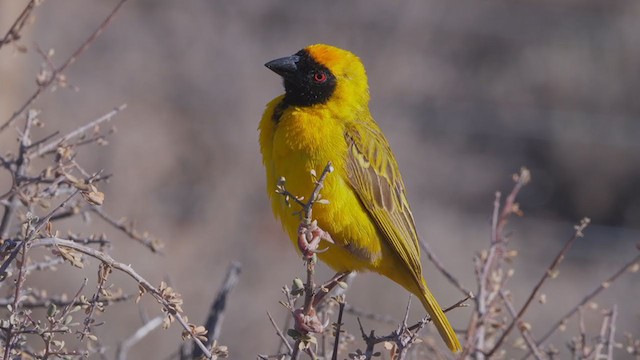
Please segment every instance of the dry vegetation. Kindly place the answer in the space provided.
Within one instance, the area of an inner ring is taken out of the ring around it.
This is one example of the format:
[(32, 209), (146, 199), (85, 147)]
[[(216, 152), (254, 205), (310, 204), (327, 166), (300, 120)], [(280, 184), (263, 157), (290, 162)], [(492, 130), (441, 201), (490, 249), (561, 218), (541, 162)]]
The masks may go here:
[[(615, 303), (611, 309), (599, 309), (595, 301), (597, 295), (608, 288), (624, 273), (637, 273), (640, 268), (640, 254), (632, 257), (610, 276), (599, 284), (536, 340), (532, 326), (523, 319), (533, 300), (546, 304), (546, 298), (542, 290), (545, 282), (558, 277), (560, 265), (576, 240), (582, 237), (591, 220), (584, 218), (576, 225), (573, 234), (553, 258), (520, 307), (513, 302), (509, 282), (514, 282), (514, 271), (511, 265), (517, 258), (517, 251), (510, 249), (510, 239), (505, 229), (510, 216), (523, 216), (516, 199), (518, 194), (531, 178), (530, 171), (524, 168), (514, 176), (515, 186), (501, 205), (501, 193), (496, 193), (489, 246), (474, 257), (477, 284), (475, 294), (467, 289), (446, 269), (424, 243), (422, 247), (448, 280), (467, 296), (444, 310), (448, 312), (463, 307), (471, 307), (471, 317), (466, 329), (460, 332), (464, 349), (461, 354), (451, 355), (438, 339), (419, 334), (430, 321), (427, 316), (413, 326), (407, 323), (411, 301), (407, 306), (404, 319), (391, 334), (377, 337), (373, 330), (366, 332), (358, 319), (363, 346), (357, 336), (343, 334), (343, 316), (346, 304), (345, 295), (340, 293), (328, 300), (326, 295), (337, 285), (344, 290), (348, 285), (343, 281), (347, 274), (338, 274), (322, 285), (317, 285), (313, 277), (317, 259), (314, 252), (321, 251), (321, 232), (312, 219), (312, 206), (324, 200), (325, 206), (331, 204), (320, 196), (323, 182), (332, 170), (329, 163), (317, 180), (315, 189), (306, 202), (301, 202), (304, 197), (287, 192), (283, 178), (277, 190), (287, 201), (301, 207), (300, 248), (307, 270), (305, 283), (299, 278), (294, 279), (291, 289), (286, 286), (282, 289), (287, 300), (281, 304), (291, 312), (294, 327), (286, 331), (294, 343), (290, 342), (270, 317), (286, 351), (275, 355), (259, 355), (260, 359), (298, 359), (301, 351), (307, 353), (310, 358), (323, 358), (338, 359), (345, 354), (352, 360), (367, 360), (386, 354), (386, 358), (393, 359), (427, 358), (432, 359), (505, 358), (510, 348), (522, 349), (524, 359), (531, 357), (539, 360), (565, 357), (569, 355), (574, 359), (613, 359), (625, 354), (640, 359), (640, 340), (630, 334), (616, 335), (616, 320), (619, 315)], [(558, 331), (566, 331), (567, 323), (574, 316), (578, 316), (579, 328), (572, 334), (570, 343), (558, 344), (552, 336)], [(602, 320), (599, 327), (592, 329), (586, 327), (583, 319), (589, 311)], [(505, 340), (517, 329), (515, 342)], [(303, 306), (296, 305), (297, 298), (303, 298)], [(375, 346), (382, 343), (383, 349), (376, 350)], [(328, 301), (327, 306), (321, 306), (323, 299)], [(473, 298), (473, 304), (466, 303)]]
[[(138, 269), (138, 264), (119, 261), (112, 255), (113, 237), (123, 235), (152, 254), (164, 253), (163, 243), (131, 221), (114, 217), (101, 206), (109, 199), (109, 193), (100, 190), (111, 179), (108, 169), (89, 170), (95, 166), (81, 162), (79, 155), (88, 148), (109, 146), (110, 137), (119, 136), (109, 124), (128, 106), (123, 104), (87, 123), (64, 133), (53, 131), (36, 137), (33, 130), (45, 127), (46, 108), (38, 109), (35, 102), (47, 92), (71, 87), (64, 72), (98, 40), (126, 0), (119, 1), (108, 15), (60, 65), (55, 65), (54, 52), (21, 43), (21, 32), (31, 23), (40, 1), (31, 0), (0, 39), (0, 57), (9, 52), (38, 54), (43, 65), (37, 76), (35, 90), (0, 126), (0, 134), (13, 132), (17, 139), (12, 150), (0, 155), (0, 171), (12, 178), (8, 188), (0, 190), (0, 204), (4, 207), (0, 224), (0, 334), (2, 359), (41, 359), (106, 358), (127, 359), (129, 351), (146, 336), (159, 327), (180, 326), (185, 344), (165, 358), (219, 358), (233, 356), (234, 348), (218, 344), (229, 296), (238, 280), (240, 264), (232, 264), (203, 325), (191, 323), (185, 314), (182, 296), (166, 281), (152, 283)], [(588, 229), (589, 219), (582, 219), (561, 248), (549, 252), (548, 266), (539, 268), (539, 280), (526, 290), (526, 296), (516, 301), (510, 286), (520, 281), (514, 271), (514, 264), (522, 258), (513, 245), (519, 238), (511, 233), (507, 224), (523, 214), (517, 200), (521, 190), (532, 179), (529, 171), (523, 168), (514, 178), (515, 186), (506, 197), (496, 193), (486, 249), (473, 254), (474, 287), (464, 286), (447, 262), (438, 258), (426, 242), (421, 244), (425, 255), (460, 294), (460, 300), (447, 308), (447, 312), (464, 312), (469, 321), (458, 331), (464, 350), (461, 354), (451, 355), (428, 329), (429, 319), (425, 318), (414, 324), (409, 323), (410, 301), (403, 319), (397, 319), (355, 307), (347, 301), (348, 274), (339, 274), (325, 282), (317, 279), (315, 251), (323, 242), (307, 243), (303, 249), (306, 274), (281, 289), (285, 299), (281, 303), (290, 315), (284, 328), (269, 314), (275, 333), (272, 341), (279, 344), (277, 353), (257, 355), (261, 359), (295, 359), (305, 357), (331, 359), (411, 359), (426, 358), (443, 359), (536, 358), (610, 359), (626, 357), (640, 359), (640, 340), (633, 330), (618, 326), (622, 317), (638, 317), (637, 313), (621, 313), (615, 301), (602, 308), (595, 299), (624, 275), (639, 272), (638, 248), (628, 248), (628, 258), (619, 260), (619, 267), (608, 276), (593, 282), (593, 288), (565, 313), (543, 327), (536, 327), (526, 320), (533, 302), (553, 307), (553, 301), (547, 302), (545, 287), (550, 281), (563, 282), (560, 271), (563, 260)], [(111, 335), (119, 338), (116, 351), (109, 350), (96, 329), (103, 325), (107, 313), (121, 311), (115, 304), (131, 306), (149, 296), (157, 303), (156, 317), (146, 319), (140, 327), (127, 329), (127, 336)], [(289, 194), (283, 181), (277, 189), (293, 207), (301, 207), (301, 237), (307, 239), (318, 230), (312, 215), (313, 205), (330, 206), (321, 196), (322, 182), (331, 174), (329, 164), (320, 174), (314, 194)], [(77, 281), (75, 292), (69, 295), (42, 284), (30, 284), (29, 279), (37, 274), (53, 280), (61, 267), (71, 267), (86, 276), (88, 267), (98, 276)], [(109, 231), (81, 232), (67, 228), (70, 219), (91, 226), (100, 220), (109, 226)], [(396, 324), (395, 330), (383, 336), (360, 324), (361, 317), (380, 324)], [(121, 281), (131, 281), (139, 287), (137, 294), (123, 292)], [(253, 305), (264, 311), (273, 298)], [(113, 272), (121, 272), (130, 279), (113, 280)], [(358, 324), (358, 333), (346, 329), (354, 323)], [(308, 197), (308, 202), (299, 201), (298, 195)], [(616, 299), (621, 302), (631, 302), (635, 299)], [(242, 319), (228, 319), (236, 325)]]
[[(120, 1), (104, 21), (60, 67), (54, 66), (50, 55), (38, 50), (43, 59), (42, 71), (38, 74), (36, 91), (0, 128), (3, 132), (16, 123), (24, 124), (18, 135), (18, 150), (0, 156), (0, 163), (13, 179), (11, 187), (0, 196), (4, 209), (0, 225), (1, 255), (3, 260), (0, 270), (3, 288), (7, 295), (2, 301), (6, 310), (1, 325), (3, 359), (18, 358), (50, 359), (80, 358), (105, 352), (93, 328), (100, 325), (99, 315), (105, 312), (111, 304), (132, 299), (109, 281), (112, 271), (120, 271), (128, 275), (138, 284), (139, 291), (135, 303), (148, 293), (158, 302), (163, 313), (161, 321), (155, 319), (147, 323), (131, 337), (123, 340), (117, 354), (118, 359), (125, 359), (128, 348), (147, 332), (160, 325), (165, 329), (177, 321), (183, 328), (183, 339), (192, 339), (205, 358), (227, 357), (226, 348), (213, 343), (207, 346), (207, 330), (202, 326), (191, 324), (183, 314), (181, 296), (163, 281), (156, 287), (135, 271), (134, 266), (115, 261), (108, 253), (110, 245), (109, 236), (101, 233), (83, 234), (69, 232), (63, 235), (55, 228), (58, 221), (75, 217), (89, 219), (95, 214), (132, 239), (139, 242), (153, 252), (161, 251), (162, 244), (146, 232), (140, 232), (124, 219), (115, 220), (101, 208), (106, 196), (97, 188), (110, 177), (101, 171), (91, 174), (76, 160), (78, 153), (85, 147), (91, 145), (108, 146), (107, 138), (114, 131), (104, 129), (109, 121), (127, 106), (122, 105), (97, 119), (64, 135), (54, 132), (41, 139), (32, 139), (32, 129), (44, 126), (37, 110), (29, 109), (41, 93), (51, 88), (68, 86), (64, 72), (96, 39), (107, 26), (125, 1)], [(89, 257), (99, 262), (95, 290), (87, 294), (88, 278), (78, 285), (78, 290), (73, 297), (55, 294), (55, 289), (26, 287), (26, 280), (34, 272), (45, 272), (55, 276), (56, 267), (64, 262), (82, 270)], [(39, 2), (32, 0), (0, 42), (0, 49), (20, 39), (20, 31)], [(49, 251), (43, 255), (37, 252), (37, 248), (45, 248)], [(33, 164), (40, 158), (47, 159), (39, 166)], [(41, 218), (35, 214), (45, 210)]]

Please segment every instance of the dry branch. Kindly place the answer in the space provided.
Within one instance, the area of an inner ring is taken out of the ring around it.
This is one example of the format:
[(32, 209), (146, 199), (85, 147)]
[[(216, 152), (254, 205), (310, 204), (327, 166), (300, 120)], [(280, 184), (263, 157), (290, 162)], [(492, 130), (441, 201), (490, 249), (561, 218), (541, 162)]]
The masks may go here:
[[(175, 302), (175, 299), (167, 295), (174, 295), (163, 291), (162, 287), (156, 288), (148, 281), (136, 272), (131, 266), (116, 261), (112, 257), (105, 253), (69, 240), (53, 237), (48, 237), (33, 240), (29, 244), (30, 248), (46, 246), (69, 248), (99, 260), (105, 264), (128, 275), (136, 281), (145, 291), (150, 293), (163, 307), (167, 313), (175, 318), (185, 331), (191, 333), (192, 329), (188, 323), (184, 319), (181, 314), (180, 303)], [(200, 348), (207, 358), (211, 358), (211, 353), (202, 342), (195, 336), (194, 341), (199, 348)]]
[(21, 37), (21, 32), (35, 7), (40, 3), (35, 0), (30, 0), (21, 13), (16, 19), (5, 35), (0, 41), (0, 49), (5, 45), (18, 41)]
[(117, 348), (116, 357), (117, 360), (126, 360), (128, 357), (128, 352), (130, 348), (131, 348), (151, 332), (160, 326), (163, 322), (163, 316), (159, 316), (154, 318), (146, 323), (141, 327), (135, 331), (132, 335), (121, 342)]
[(4, 131), (13, 124), (34, 101), (40, 96), (42, 92), (48, 88), (54, 83), (58, 81), (61, 74), (85, 52), (86, 50), (107, 27), (111, 22), (118, 11), (127, 0), (120, 0), (118, 4), (113, 9), (105, 19), (91, 35), (82, 43), (62, 65), (52, 70), (47, 79), (39, 83), (37, 88), (33, 94), (27, 99), (19, 109), (15, 111), (9, 119), (5, 123), (0, 126), (0, 132)]
[[(640, 262), (640, 255), (638, 255), (626, 263), (612, 275), (600, 284), (588, 294), (577, 304), (572, 308), (555, 323), (536, 343), (539, 346), (549, 339), (553, 333), (571, 317), (578, 312), (580, 308), (589, 302), (604, 290), (608, 288), (623, 274), (637, 267)], [(528, 353), (523, 359), (527, 357)]]
[(127, 108), (127, 104), (122, 104), (104, 115), (72, 131), (58, 139), (50, 141), (46, 145), (41, 142), (30, 147), (31, 148), (36, 148), (28, 154), (28, 158), (40, 157), (56, 151), (59, 146), (67, 143), (71, 139), (81, 136), (86, 132), (93, 129), (102, 124), (110, 121), (120, 112)]
[(587, 218), (584, 218), (579, 225), (576, 225), (574, 234), (565, 244), (563, 247), (546, 270), (541, 278), (534, 287), (524, 304), (520, 310), (498, 339), (492, 349), (486, 353), (488, 357), (492, 356), (502, 343), (516, 324), (522, 317), (546, 280), (557, 275), (558, 268), (565, 257), (566, 254), (573, 244), (577, 239), (584, 236), (583, 232), (591, 221)]
[[(207, 340), (206, 345), (209, 349), (219, 338), (225, 314), (227, 299), (231, 291), (237, 284), (243, 266), (238, 262), (233, 261), (229, 266), (224, 280), (213, 303), (211, 305), (208, 317), (204, 325), (207, 331)], [(199, 359), (203, 354), (198, 347), (194, 348), (192, 358)]]

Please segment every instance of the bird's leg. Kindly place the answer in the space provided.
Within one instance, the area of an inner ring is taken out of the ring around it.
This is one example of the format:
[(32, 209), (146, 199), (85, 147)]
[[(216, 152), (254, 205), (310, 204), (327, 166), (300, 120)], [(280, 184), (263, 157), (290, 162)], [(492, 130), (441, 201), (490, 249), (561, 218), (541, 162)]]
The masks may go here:
[(326, 295), (332, 291), (335, 286), (343, 282), (352, 272), (350, 270), (345, 272), (339, 272), (335, 274), (332, 278), (320, 287), (320, 292), (316, 295), (314, 299), (313, 306), (315, 307), (323, 301)]
[(334, 242), (329, 233), (323, 230), (317, 225), (317, 221), (313, 220), (310, 224), (301, 223), (298, 230), (298, 246), (305, 260), (309, 260), (313, 255), (314, 253), (318, 253), (326, 251), (326, 249), (318, 249), (319, 243), (323, 240), (327, 241), (333, 244)]

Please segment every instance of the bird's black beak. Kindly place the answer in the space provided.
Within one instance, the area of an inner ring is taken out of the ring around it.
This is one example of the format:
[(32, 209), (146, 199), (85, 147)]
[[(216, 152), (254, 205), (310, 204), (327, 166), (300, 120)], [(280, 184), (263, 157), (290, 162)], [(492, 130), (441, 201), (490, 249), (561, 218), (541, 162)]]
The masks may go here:
[(296, 55), (285, 57), (266, 62), (265, 66), (279, 75), (285, 79), (289, 79), (293, 77), (297, 70), (298, 69), (297, 64), (300, 59), (300, 57)]

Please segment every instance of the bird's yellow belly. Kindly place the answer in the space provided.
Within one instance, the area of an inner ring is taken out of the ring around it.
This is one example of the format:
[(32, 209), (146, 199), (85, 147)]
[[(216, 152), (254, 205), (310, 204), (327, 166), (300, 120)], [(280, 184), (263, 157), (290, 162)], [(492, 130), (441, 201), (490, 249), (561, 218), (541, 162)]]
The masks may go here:
[[(334, 164), (334, 172), (328, 175), (321, 191), (322, 198), (327, 199), (329, 204), (316, 203), (313, 208), (313, 219), (317, 220), (319, 227), (330, 234), (336, 244), (323, 241), (319, 248), (328, 250), (318, 254), (319, 258), (337, 271), (368, 270), (376, 271), (381, 259), (383, 250), (380, 236), (375, 225), (348, 182), (342, 159), (321, 154), (325, 153), (336, 153), (336, 151), (307, 151), (303, 148), (295, 148), (282, 141), (274, 149), (274, 160), (271, 175), (271, 183), (275, 184), (280, 177), (285, 177), (285, 188), (293, 194), (304, 197), (303, 201), (307, 201), (315, 186), (315, 180), (311, 173), (312, 168), (319, 177), (329, 160)], [(283, 196), (273, 193), (272, 198), (273, 209), (281, 220), (295, 246), (297, 247), (297, 232), (300, 222), (300, 215), (295, 213), (301, 208), (290, 200), (291, 207), (286, 206)]]

